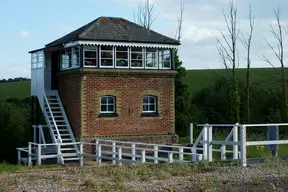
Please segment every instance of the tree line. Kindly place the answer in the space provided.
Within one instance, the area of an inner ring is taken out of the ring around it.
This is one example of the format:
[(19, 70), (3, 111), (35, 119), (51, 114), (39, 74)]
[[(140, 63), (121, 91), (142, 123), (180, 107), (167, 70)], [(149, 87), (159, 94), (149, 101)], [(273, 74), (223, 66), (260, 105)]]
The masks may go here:
[(5, 78), (1, 80), (0, 79), (0, 83), (11, 82), (24, 81), (31, 80), (29, 78), (23, 77), (18, 77), (14, 78), (10, 78), (6, 79)]

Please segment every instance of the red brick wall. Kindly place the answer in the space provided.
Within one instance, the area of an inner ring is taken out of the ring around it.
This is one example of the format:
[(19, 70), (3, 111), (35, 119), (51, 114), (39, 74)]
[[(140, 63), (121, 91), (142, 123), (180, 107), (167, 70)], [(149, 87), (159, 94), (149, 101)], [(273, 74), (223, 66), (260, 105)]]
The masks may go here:
[[(106, 75), (87, 73), (84, 79), (83, 84), (85, 92), (84, 98), (84, 105), (82, 111), (86, 114), (84, 114), (86, 122), (82, 128), (83, 136), (117, 135), (144, 134), (162, 134), (173, 133), (175, 132), (174, 123), (174, 80), (173, 76), (164, 75), (158, 76), (157, 73), (143, 76), (144, 75)], [(142, 109), (142, 95), (156, 95), (158, 98), (158, 111), (160, 115), (157, 117), (141, 117)], [(116, 96), (116, 109), (117, 117), (98, 117), (100, 110), (100, 97), (104, 95), (112, 95)]]
[(76, 139), (81, 135), (81, 82), (81, 77), (80, 75), (66, 74), (60, 74), (59, 77), (58, 83), (59, 87), (59, 93), (67, 116), (74, 133)]

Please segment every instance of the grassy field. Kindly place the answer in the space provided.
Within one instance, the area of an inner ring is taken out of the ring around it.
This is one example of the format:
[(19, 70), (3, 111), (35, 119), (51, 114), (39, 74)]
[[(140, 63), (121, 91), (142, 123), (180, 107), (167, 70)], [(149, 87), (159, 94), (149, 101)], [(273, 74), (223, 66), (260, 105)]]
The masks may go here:
[[(187, 74), (185, 78), (186, 83), (190, 86), (189, 87), (190, 93), (194, 94), (204, 88), (206, 88), (212, 85), (216, 80), (225, 75), (226, 71), (222, 69), (207, 69), (205, 70), (187, 70)], [(272, 89), (280, 85), (280, 69), (266, 68), (253, 68), (255, 69), (251, 69), (251, 80), (254, 85), (257, 85)], [(245, 78), (246, 73), (246, 69), (238, 69), (238, 77), (241, 78)], [(288, 76), (288, 68), (286, 72)]]
[(0, 83), (0, 101), (9, 98), (13, 97), (16, 98), (22, 99), (26, 97), (30, 96), (30, 80), (28, 81), (10, 82), (4, 83)]

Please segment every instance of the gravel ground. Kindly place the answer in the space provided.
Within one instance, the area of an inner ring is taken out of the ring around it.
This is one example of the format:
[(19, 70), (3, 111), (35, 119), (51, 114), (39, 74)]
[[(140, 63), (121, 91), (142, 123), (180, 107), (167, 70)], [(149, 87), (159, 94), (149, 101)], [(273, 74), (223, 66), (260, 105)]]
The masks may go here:
[(143, 192), (154, 191), (175, 191), (179, 192), (190, 191), (224, 191), (288, 191), (288, 164), (276, 162), (273, 163), (243, 168), (235, 166), (228, 166), (202, 165), (192, 166), (178, 164), (174, 165), (166, 165), (157, 166), (149, 165), (132, 167), (128, 166), (117, 167), (109, 166), (94, 167), (90, 166), (78, 167), (45, 168), (45, 166), (40, 168), (24, 168), (12, 173), (6, 172), (0, 174), (0, 191), (35, 192), (41, 191), (45, 192), (84, 191), (139, 191)]

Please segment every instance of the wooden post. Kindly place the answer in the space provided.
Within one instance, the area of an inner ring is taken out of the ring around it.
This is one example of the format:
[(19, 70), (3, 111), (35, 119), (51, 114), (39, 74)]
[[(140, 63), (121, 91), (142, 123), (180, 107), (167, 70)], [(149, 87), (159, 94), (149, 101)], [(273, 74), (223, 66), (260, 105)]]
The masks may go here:
[(113, 160), (112, 159), (112, 164), (115, 165), (116, 163), (116, 159), (115, 161), (116, 157), (116, 142), (113, 142), (112, 145), (112, 154), (113, 152), (112, 156)]
[(31, 151), (32, 153), (32, 149), (30, 141), (28, 144), (28, 166), (31, 166), (32, 164), (32, 157), (31, 159), (32, 156)]
[(156, 143), (154, 146), (154, 164), (158, 164), (158, 146)]
[(190, 144), (193, 144), (193, 123), (190, 123)]
[(122, 166), (122, 149), (120, 146), (118, 149), (118, 165), (121, 166)]
[[(60, 143), (57, 143), (57, 163), (60, 164), (61, 162), (61, 154)], [(63, 161), (63, 163), (64, 163), (64, 162)]]
[(81, 141), (80, 146), (80, 166), (83, 167), (83, 162), (84, 164), (83, 159), (83, 144)]
[(141, 152), (141, 162), (143, 165), (146, 161), (146, 157), (145, 150), (142, 149)]
[(246, 151), (246, 126), (241, 125), (240, 128), (240, 135), (241, 133), (240, 140), (241, 156), (241, 161), (242, 167), (246, 167), (247, 166)]
[(135, 158), (136, 152), (136, 147), (135, 143), (132, 143), (131, 148), (132, 146), (132, 161), (136, 162), (134, 161), (136, 161), (136, 156)]
[(209, 126), (208, 129), (208, 141), (207, 145), (208, 149), (208, 161), (211, 162), (213, 161), (213, 150), (212, 139), (213, 141), (212, 134), (212, 126)]
[(98, 161), (98, 149), (99, 141), (97, 139), (95, 142), (95, 145), (96, 143), (95, 147), (96, 161), (97, 163)]
[(182, 161), (183, 161), (184, 157), (183, 152), (184, 152), (183, 148), (179, 148), (179, 160)]
[(22, 164), (21, 163), (21, 150), (19, 150), (17, 151), (18, 157), (18, 165)]
[(173, 154), (174, 153), (170, 152), (168, 154), (168, 161), (169, 163), (173, 163)]
[(220, 149), (221, 156), (221, 160), (226, 160), (226, 145), (223, 145)]
[[(236, 123), (236, 124), (233, 129), (233, 142), (238, 142), (238, 129), (239, 123)], [(238, 145), (235, 145), (234, 143), (233, 148), (233, 158), (234, 160), (238, 159)]]
[(100, 166), (102, 162), (101, 155), (102, 157), (101, 150), (101, 144), (98, 144), (98, 147), (97, 152), (98, 150), (97, 157), (97, 161), (99, 166)]
[(38, 147), (37, 154), (37, 164), (40, 165), (41, 165), (41, 150), (42, 146), (43, 145), (39, 144), (36, 146)]
[(208, 158), (208, 126), (210, 126), (206, 124), (203, 128), (203, 156), (204, 160), (207, 160)]

